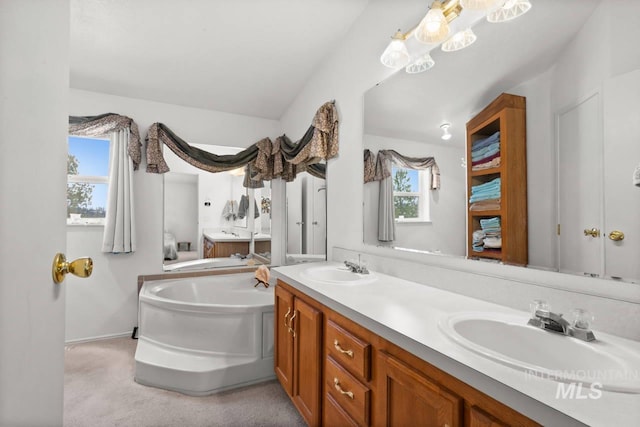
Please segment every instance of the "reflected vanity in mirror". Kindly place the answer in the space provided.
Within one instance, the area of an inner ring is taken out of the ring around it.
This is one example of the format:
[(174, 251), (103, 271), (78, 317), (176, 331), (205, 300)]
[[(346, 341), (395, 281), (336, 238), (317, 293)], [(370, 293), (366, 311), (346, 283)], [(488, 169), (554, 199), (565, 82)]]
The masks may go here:
[[(164, 175), (164, 271), (178, 271), (224, 267), (246, 266), (253, 253), (269, 258), (271, 250), (271, 199), (270, 182), (265, 180), (263, 188), (248, 189), (243, 186), (244, 176), (244, 168), (218, 173), (212, 173), (201, 170), (184, 161), (168, 149), (164, 151), (165, 159), (171, 170)], [(194, 144), (197, 148), (217, 154), (235, 154), (242, 149), (230, 147)]]
[[(364, 244), (462, 257), (474, 257), (468, 251), (466, 168), (471, 164), (466, 152), (466, 123), (503, 92), (526, 97), (526, 138), (528, 267), (640, 283), (640, 223), (636, 220), (640, 206), (640, 187), (631, 179), (640, 164), (640, 120), (640, 59), (631, 44), (620, 46), (620, 42), (637, 36), (638, 30), (619, 25), (610, 0), (570, 0), (560, 2), (540, 1), (515, 25), (498, 25), (480, 21), (473, 28), (479, 39), (467, 49), (451, 53), (432, 51), (435, 67), (420, 74), (408, 74), (402, 69), (364, 94), (364, 148), (376, 152), (383, 149), (393, 149), (406, 156), (434, 157), (440, 169), (441, 188), (425, 193), (430, 213), (428, 221), (396, 221), (396, 238), (391, 243), (378, 240), (378, 185), (364, 184)], [(451, 139), (443, 140), (441, 124), (450, 123)]]
[(326, 194), (326, 180), (307, 173), (301, 173), (291, 182), (287, 182), (285, 187), (286, 197), (286, 264), (293, 264), (305, 262), (316, 262), (326, 260)]

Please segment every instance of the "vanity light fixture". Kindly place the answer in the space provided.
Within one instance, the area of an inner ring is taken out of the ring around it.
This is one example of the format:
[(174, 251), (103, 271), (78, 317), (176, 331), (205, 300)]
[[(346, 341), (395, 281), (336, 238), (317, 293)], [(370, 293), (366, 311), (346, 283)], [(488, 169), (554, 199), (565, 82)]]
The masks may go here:
[(460, 0), (460, 4), (464, 9), (480, 11), (488, 11), (494, 8), (500, 4), (502, 0)]
[(471, 28), (458, 32), (453, 36), (443, 43), (441, 46), (442, 51), (447, 52), (451, 52), (463, 49), (474, 43), (476, 41), (477, 37), (473, 32)]
[(434, 61), (429, 53), (426, 53), (411, 64), (405, 67), (405, 71), (410, 74), (420, 73), (427, 70), (431, 68), (435, 65), (435, 61)]
[(392, 68), (400, 68), (405, 66), (410, 62), (410, 57), (405, 42), (407, 36), (398, 30), (392, 38), (392, 40), (383, 53), (380, 58), (383, 65)]
[(490, 12), (487, 16), (487, 21), (494, 23), (506, 22), (516, 18), (528, 12), (532, 6), (529, 0), (506, 0), (501, 7)]
[(418, 53), (413, 54), (409, 52), (406, 41), (412, 35), (419, 42), (435, 46), (440, 44), (443, 51), (450, 52), (462, 49), (476, 41), (477, 37), (470, 28), (459, 32), (447, 39), (450, 31), (449, 24), (455, 19), (460, 16), (464, 9), (479, 11), (485, 12), (489, 22), (502, 22), (514, 19), (525, 13), (531, 8), (530, 0), (434, 0), (424, 18), (413, 28), (404, 34), (400, 29), (395, 34), (380, 58), (383, 65), (396, 69), (406, 67), (407, 73), (417, 73), (427, 70), (433, 66), (434, 60), (424, 50)]
[(450, 123), (444, 123), (439, 127), (442, 129), (443, 133), (441, 137), (441, 139), (446, 140), (450, 140), (452, 136), (452, 135), (449, 131), (450, 125), (451, 127)]
[(432, 3), (430, 10), (419, 24), (414, 32), (414, 36), (419, 42), (426, 43), (438, 43), (444, 40), (448, 36), (450, 29), (444, 13), (442, 3), (437, 0)]

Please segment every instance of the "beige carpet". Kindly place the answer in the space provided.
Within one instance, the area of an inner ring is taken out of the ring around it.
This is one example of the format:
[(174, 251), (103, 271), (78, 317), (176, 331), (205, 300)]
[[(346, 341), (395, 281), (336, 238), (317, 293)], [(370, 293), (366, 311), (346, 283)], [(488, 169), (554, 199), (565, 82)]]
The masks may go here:
[(137, 341), (129, 338), (118, 338), (66, 346), (65, 356), (64, 425), (68, 427), (145, 426), (239, 426), (305, 426), (304, 422), (277, 381), (273, 381), (203, 397), (193, 397), (155, 388), (143, 386), (134, 382), (134, 354)]

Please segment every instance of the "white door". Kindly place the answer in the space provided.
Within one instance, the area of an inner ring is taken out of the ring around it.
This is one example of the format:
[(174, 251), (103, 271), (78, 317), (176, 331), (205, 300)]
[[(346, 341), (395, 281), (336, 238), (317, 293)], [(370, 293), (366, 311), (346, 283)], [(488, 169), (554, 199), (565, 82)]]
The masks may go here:
[(299, 254), (303, 253), (302, 249), (302, 228), (304, 224), (302, 208), (302, 179), (299, 177), (293, 181), (286, 183), (286, 208), (287, 216), (286, 220), (287, 232), (287, 237), (286, 254)]
[[(602, 198), (602, 143), (600, 105), (600, 97), (597, 93), (556, 115), (557, 117), (558, 169), (559, 221), (560, 229), (558, 255), (560, 271), (597, 276), (602, 276), (602, 256), (601, 252), (602, 226), (601, 202)], [(585, 229), (598, 231), (598, 236), (585, 235)]]
[[(604, 240), (605, 254), (605, 274), (609, 277), (617, 277), (636, 280), (640, 279), (640, 222), (638, 218), (640, 211), (640, 187), (633, 185), (632, 178), (635, 168), (640, 165), (640, 69), (611, 79), (604, 84), (604, 144), (605, 196), (604, 200), (605, 214)], [(619, 241), (610, 240), (609, 235), (613, 231), (620, 231), (624, 233), (624, 239)]]
[(69, 83), (69, 0), (45, 1), (1, 0), (0, 6), (0, 144), (2, 151), (0, 160), (0, 426), (62, 426), (63, 412), (64, 328), (64, 285), (55, 285), (52, 280), (51, 267), (54, 254), (65, 251), (66, 239), (65, 229), (66, 145)]
[(313, 205), (312, 238), (313, 241), (312, 254), (326, 254), (326, 184), (325, 180), (313, 177), (312, 195)]

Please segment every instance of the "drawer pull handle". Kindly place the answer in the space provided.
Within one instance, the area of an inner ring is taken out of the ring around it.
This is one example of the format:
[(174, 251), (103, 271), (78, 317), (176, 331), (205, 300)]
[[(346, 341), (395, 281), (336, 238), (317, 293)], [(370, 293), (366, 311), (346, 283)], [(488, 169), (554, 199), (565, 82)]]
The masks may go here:
[(334, 377), (334, 386), (337, 391), (343, 395), (345, 395), (352, 399), (354, 399), (354, 393), (350, 391), (344, 391), (340, 385), (338, 378)]
[(294, 339), (296, 336), (296, 334), (294, 328), (294, 320), (297, 314), (297, 311), (294, 311), (294, 313), (289, 320), (289, 332), (292, 333)]
[(353, 358), (354, 354), (352, 350), (344, 350), (340, 345), (338, 340), (336, 338), (334, 341), (334, 346), (337, 351), (350, 357)]
[(284, 316), (284, 320), (285, 326), (289, 327), (288, 326), (288, 322), (287, 324), (288, 319), (288, 315), (289, 317), (291, 311), (291, 307), (288, 307), (288, 309), (285, 315)]

